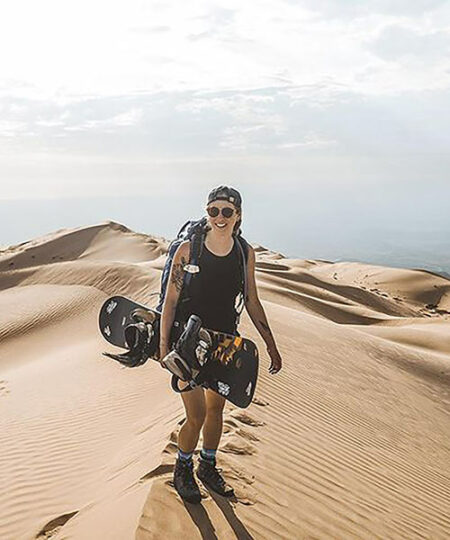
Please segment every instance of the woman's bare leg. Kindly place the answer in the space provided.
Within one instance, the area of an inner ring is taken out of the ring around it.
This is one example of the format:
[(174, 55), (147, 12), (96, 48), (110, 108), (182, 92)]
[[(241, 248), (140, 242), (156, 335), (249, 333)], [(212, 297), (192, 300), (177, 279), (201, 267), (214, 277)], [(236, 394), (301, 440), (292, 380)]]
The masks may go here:
[(210, 389), (205, 390), (206, 412), (206, 418), (203, 425), (202, 436), (203, 434), (203, 447), (207, 449), (217, 449), (222, 434), (223, 424), (223, 411), (226, 399)]
[(200, 432), (206, 416), (206, 407), (203, 387), (196, 387), (192, 390), (181, 394), (183, 400), (186, 413), (186, 421), (181, 428), (178, 437), (178, 447), (182, 452), (189, 453), (194, 451), (198, 442)]
[(225, 398), (210, 390), (205, 390), (206, 410), (206, 418), (203, 427), (203, 447), (200, 455), (201, 457), (197, 471), (198, 478), (210, 489), (223, 496), (229, 497), (234, 495), (233, 489), (220, 474), (220, 469), (216, 469), (216, 451), (218, 447), (222, 433), (223, 421), (223, 411), (225, 403)]

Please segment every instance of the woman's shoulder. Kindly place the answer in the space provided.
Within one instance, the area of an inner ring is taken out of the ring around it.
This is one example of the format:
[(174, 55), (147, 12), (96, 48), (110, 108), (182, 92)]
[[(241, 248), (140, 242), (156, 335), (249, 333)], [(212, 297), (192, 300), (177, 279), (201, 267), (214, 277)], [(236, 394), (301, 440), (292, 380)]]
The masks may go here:
[(254, 255), (255, 254), (255, 250), (251, 244), (246, 241), (245, 240), (246, 244), (246, 247), (248, 251), (248, 253), (250, 253)]
[(247, 263), (254, 265), (256, 260), (256, 253), (254, 248), (248, 243), (247, 244)]
[(181, 259), (181, 258), (188, 259), (190, 254), (190, 242), (191, 241), (187, 240), (181, 243), (177, 249), (174, 258)]
[(255, 256), (255, 251), (251, 244), (246, 240), (242, 237), (240, 237), (239, 242), (240, 242), (245, 254), (247, 258), (250, 256), (256, 257)]

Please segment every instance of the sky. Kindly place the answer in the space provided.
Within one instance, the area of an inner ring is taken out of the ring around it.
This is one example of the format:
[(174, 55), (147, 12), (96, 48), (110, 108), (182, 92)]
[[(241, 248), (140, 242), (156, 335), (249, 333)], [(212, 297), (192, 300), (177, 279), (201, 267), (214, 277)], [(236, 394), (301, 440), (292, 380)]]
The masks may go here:
[(441, 0), (352, 1), (322, 0), (198, 1), (194, 2), (137, 0), (91, 1), (16, 0), (0, 6), (0, 245), (22, 241), (58, 228), (113, 219), (150, 234), (173, 235), (186, 218), (202, 214), (206, 195), (213, 186), (225, 183), (237, 187), (244, 196), (244, 227), (250, 239), (295, 257), (364, 259), (384, 262), (387, 251), (401, 256), (405, 264), (443, 266), (441, 251), (448, 248), (450, 187), (450, 2)]

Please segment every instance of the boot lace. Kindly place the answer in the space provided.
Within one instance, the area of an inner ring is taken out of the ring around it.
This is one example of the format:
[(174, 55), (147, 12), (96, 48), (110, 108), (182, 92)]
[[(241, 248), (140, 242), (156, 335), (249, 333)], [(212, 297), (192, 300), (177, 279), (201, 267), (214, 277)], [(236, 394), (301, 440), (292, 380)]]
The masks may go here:
[(191, 463), (181, 463), (179, 472), (185, 485), (192, 488), (196, 486), (193, 474), (193, 464)]
[(207, 475), (209, 480), (213, 483), (221, 487), (221, 488), (225, 486), (226, 482), (225, 481), (221, 475), (222, 469), (216, 467), (212, 464), (208, 464), (207, 469)]

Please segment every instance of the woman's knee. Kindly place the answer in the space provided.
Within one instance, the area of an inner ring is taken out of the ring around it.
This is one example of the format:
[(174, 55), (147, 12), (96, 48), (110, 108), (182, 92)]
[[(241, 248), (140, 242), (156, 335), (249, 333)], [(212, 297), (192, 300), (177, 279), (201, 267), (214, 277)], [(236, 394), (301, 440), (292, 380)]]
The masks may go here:
[(216, 404), (209, 404), (206, 409), (206, 418), (214, 419), (219, 420), (223, 417), (223, 412), (224, 408), (223, 404), (218, 404), (214, 403)]
[(182, 394), (186, 415), (186, 421), (192, 429), (200, 430), (206, 418), (206, 406), (203, 388), (198, 387), (186, 393)]
[(217, 394), (212, 392), (211, 390), (206, 390), (206, 416), (209, 417), (221, 418), (222, 417), (225, 404), (225, 399)]
[(197, 431), (200, 431), (205, 421), (206, 417), (206, 412), (203, 408), (203, 410), (199, 410), (194, 412), (191, 411), (186, 417), (186, 422), (189, 426), (192, 430), (193, 429)]

